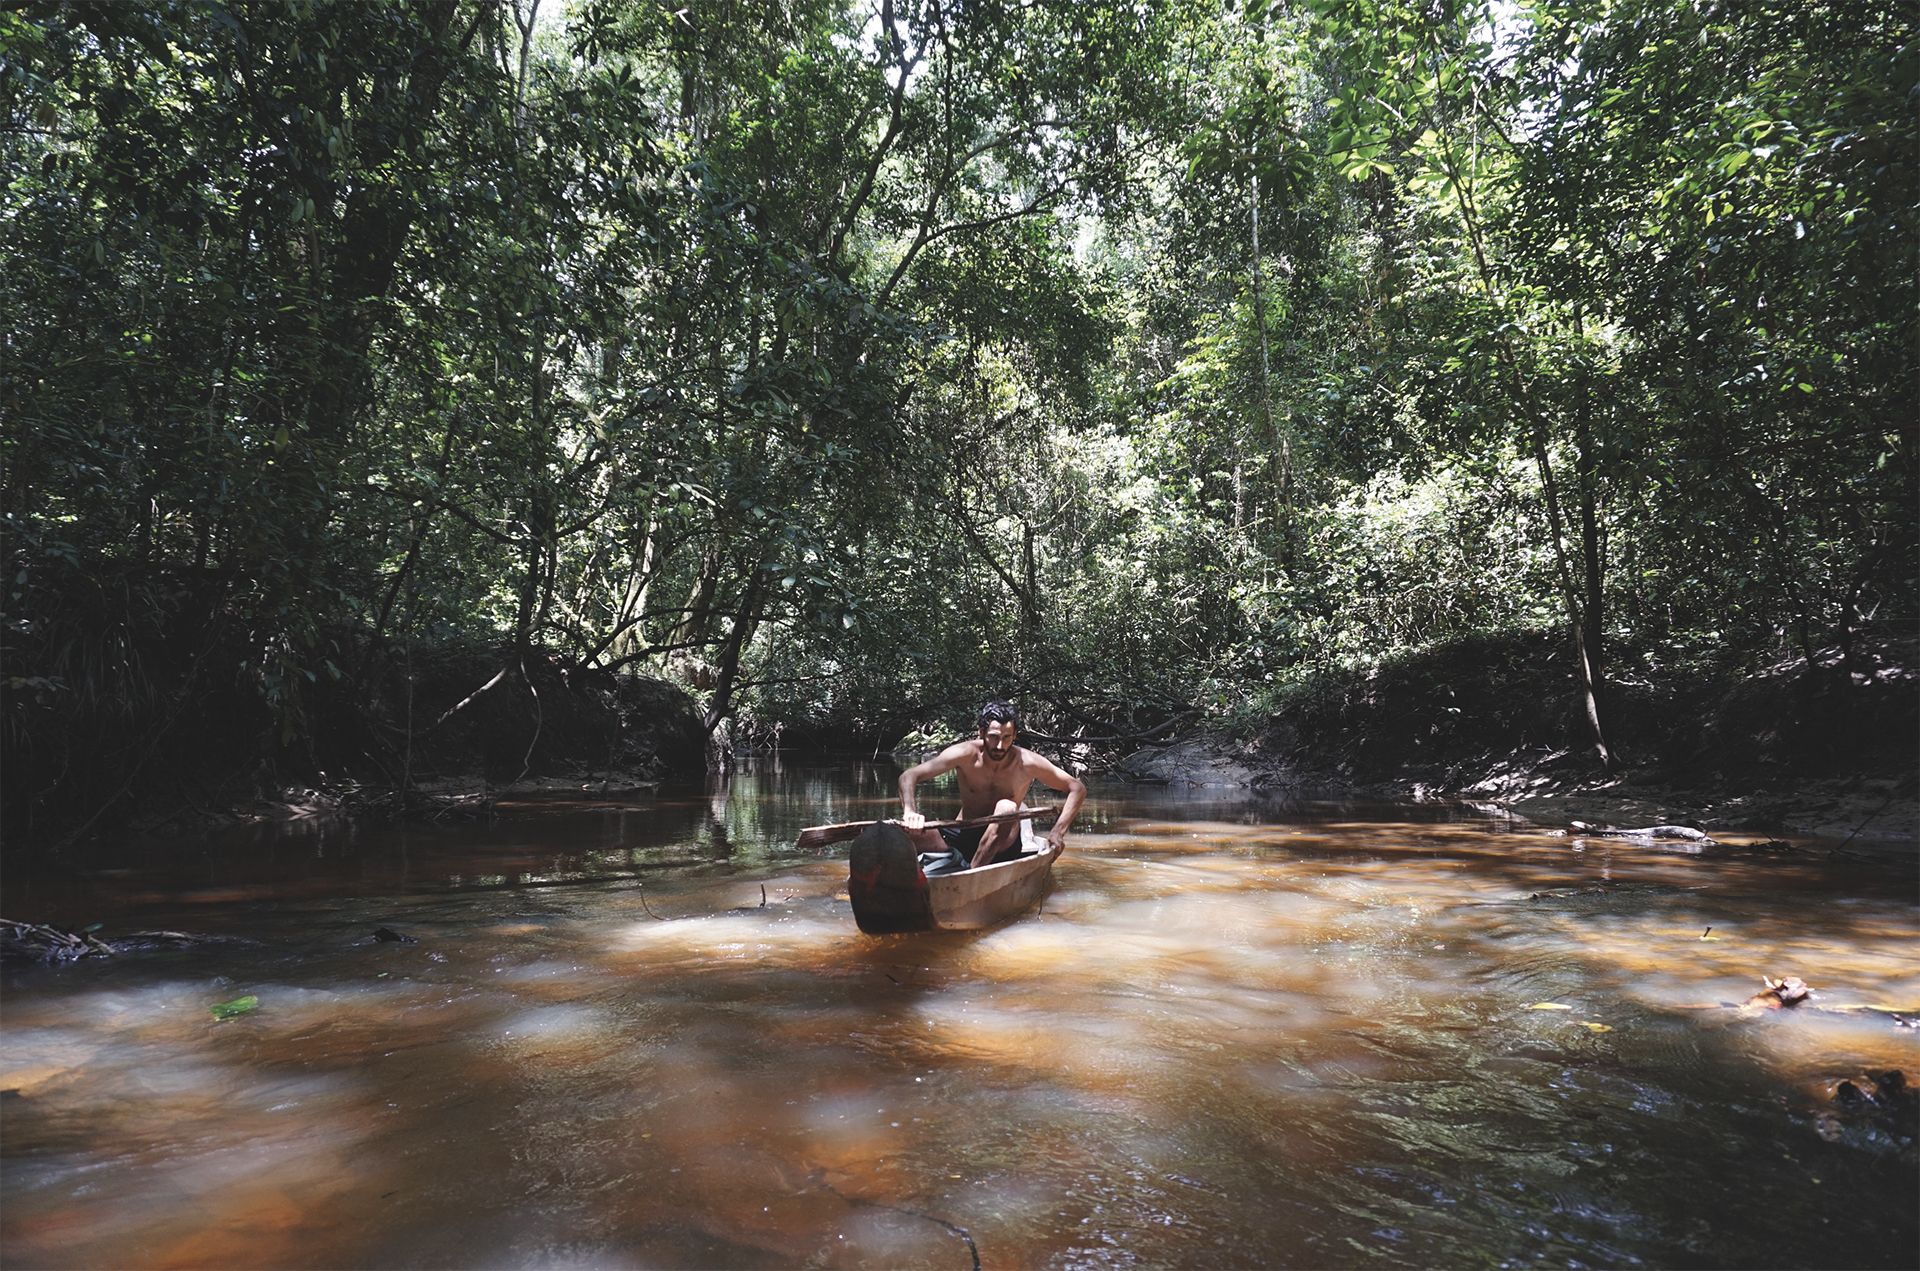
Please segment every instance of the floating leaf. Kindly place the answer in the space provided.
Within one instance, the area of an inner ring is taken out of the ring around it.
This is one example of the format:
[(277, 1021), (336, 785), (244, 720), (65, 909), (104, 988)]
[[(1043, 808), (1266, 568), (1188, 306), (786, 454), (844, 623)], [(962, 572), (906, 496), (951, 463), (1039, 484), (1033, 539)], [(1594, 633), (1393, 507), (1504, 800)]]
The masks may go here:
[(1580, 1021), (1581, 1024), (1591, 1032), (1596, 1033), (1605, 1033), (1613, 1031), (1611, 1026), (1601, 1023), (1590, 1021)]
[(1553, 1011), (1572, 1011), (1572, 1007), (1567, 1005), (1553, 1002), (1540, 1002), (1529, 1005), (1526, 1009), (1530, 1010)]
[(251, 1012), (259, 1006), (259, 998), (254, 995), (247, 995), (229, 1001), (213, 1005), (209, 1010), (216, 1020), (225, 1020)]

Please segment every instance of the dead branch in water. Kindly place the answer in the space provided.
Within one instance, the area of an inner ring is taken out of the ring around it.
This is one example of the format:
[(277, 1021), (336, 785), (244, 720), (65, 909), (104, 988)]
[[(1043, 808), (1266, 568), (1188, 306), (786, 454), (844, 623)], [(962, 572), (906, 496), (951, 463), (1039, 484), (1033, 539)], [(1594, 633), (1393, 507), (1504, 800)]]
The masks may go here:
[(93, 934), (99, 925), (80, 931), (69, 931), (49, 925), (0, 919), (0, 959), (51, 964), (72, 961), (87, 957), (112, 957), (163, 948), (185, 948), (211, 943), (233, 941), (232, 937), (198, 935), (170, 930), (145, 930), (107, 941)]

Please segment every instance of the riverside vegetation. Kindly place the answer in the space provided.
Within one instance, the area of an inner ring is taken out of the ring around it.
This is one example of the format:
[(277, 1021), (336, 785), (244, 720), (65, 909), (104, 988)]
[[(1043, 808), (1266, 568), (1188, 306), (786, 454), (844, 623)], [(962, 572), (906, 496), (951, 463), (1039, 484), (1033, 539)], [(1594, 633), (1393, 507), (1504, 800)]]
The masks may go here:
[(1017, 698), (1048, 745), (1093, 761), (1200, 724), (1363, 778), (1421, 768), (1456, 789), (1540, 755), (1601, 781), (1861, 781), (1911, 798), (1914, 729), (1916, 132), (1914, 15), (1896, 5), (1639, 0), (1022, 3), (439, 0), (361, 4), (30, 1), (0, 14), (0, 411), (6, 831), (32, 842), (323, 778), (402, 790), (460, 771), (498, 782), (576, 769), (641, 778), (755, 741), (872, 747), (959, 724), (986, 692)]

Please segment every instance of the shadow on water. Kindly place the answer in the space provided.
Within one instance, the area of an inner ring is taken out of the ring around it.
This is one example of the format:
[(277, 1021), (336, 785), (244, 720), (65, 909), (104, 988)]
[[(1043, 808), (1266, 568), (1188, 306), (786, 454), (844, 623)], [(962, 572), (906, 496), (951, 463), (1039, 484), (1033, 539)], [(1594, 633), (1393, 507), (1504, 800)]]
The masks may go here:
[(28, 858), (7, 861), (8, 913), (79, 925), (127, 916), (147, 923), (160, 909), (180, 913), (297, 899), (581, 884), (703, 864), (752, 867), (797, 854), (793, 839), (804, 825), (884, 815), (895, 808), (894, 770), (867, 765), (827, 769), (760, 760), (735, 777), (671, 784), (652, 790), (526, 795), (499, 799), (491, 816), (381, 827), (328, 816), (261, 824), (190, 840), (154, 844), (96, 840), (52, 860)]
[[(969, 1267), (972, 1241), (986, 1266), (1504, 1264), (1763, 1266), (1910, 1266), (1917, 1244), (1912, 1126), (1831, 1115), (1827, 1084), (1872, 1068), (1915, 1068), (1914, 1034), (1859, 1006), (1920, 1006), (1913, 860), (1829, 861), (1819, 852), (1720, 858), (1561, 838), (1424, 808), (1290, 807), (1122, 790), (1094, 799), (1039, 911), (983, 934), (862, 938), (852, 929), (843, 858), (792, 849), (800, 825), (890, 812), (891, 772), (784, 768), (624, 803), (447, 827), (285, 838), (210, 848), (184, 873), (99, 858), (43, 897), (101, 882), (120, 916), (221, 930), (249, 941), (13, 976), (3, 997), (0, 1238), (13, 1265), (245, 1266), (438, 1265)], [(1761, 973), (1803, 975), (1820, 1010), (1742, 1014)], [(259, 1010), (216, 1024), (207, 1006), (248, 993)], [(382, 923), (419, 943), (373, 943)]]

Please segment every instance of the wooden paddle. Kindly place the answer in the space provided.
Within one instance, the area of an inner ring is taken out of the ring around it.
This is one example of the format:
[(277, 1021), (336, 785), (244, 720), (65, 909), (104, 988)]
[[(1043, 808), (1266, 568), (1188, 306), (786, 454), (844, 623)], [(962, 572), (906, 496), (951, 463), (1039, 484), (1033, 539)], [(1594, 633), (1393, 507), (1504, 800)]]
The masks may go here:
[[(803, 828), (799, 833), (796, 844), (802, 848), (818, 847), (856, 838), (867, 829), (882, 822), (871, 820)], [(942, 828), (980, 826), (1036, 818), (1047, 818), (1057, 815), (1059, 808), (1052, 806), (1029, 808), (1014, 812), (982, 817), (948, 820), (927, 820), (922, 828), (938, 830)]]

